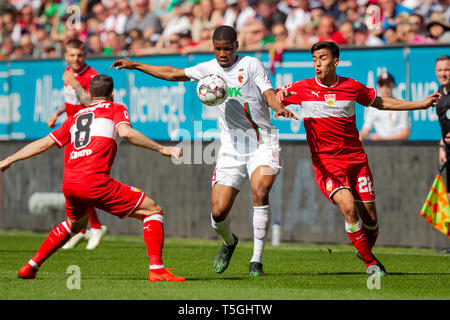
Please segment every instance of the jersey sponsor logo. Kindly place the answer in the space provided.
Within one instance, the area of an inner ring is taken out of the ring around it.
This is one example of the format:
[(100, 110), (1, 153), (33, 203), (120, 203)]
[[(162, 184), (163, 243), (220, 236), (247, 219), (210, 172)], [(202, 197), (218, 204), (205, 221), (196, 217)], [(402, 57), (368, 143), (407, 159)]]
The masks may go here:
[(319, 98), (319, 93), (315, 91), (311, 91), (311, 94), (318, 96), (316, 97)]
[(127, 111), (125, 109), (124, 114), (125, 119), (129, 119), (129, 115)]
[(92, 154), (92, 150), (90, 149), (82, 149), (84, 150), (76, 151), (75, 150), (70, 153), (70, 159), (76, 159), (82, 157), (88, 156)]
[(325, 100), (328, 105), (332, 106), (336, 100), (336, 94), (325, 94), (324, 96)]
[(243, 96), (240, 91), (241, 88), (229, 88), (229, 94), (228, 92), (229, 97), (243, 97)]
[(241, 84), (242, 83), (245, 81), (245, 75), (244, 70), (242, 67), (240, 70), (239, 68), (238, 75), (238, 80)]

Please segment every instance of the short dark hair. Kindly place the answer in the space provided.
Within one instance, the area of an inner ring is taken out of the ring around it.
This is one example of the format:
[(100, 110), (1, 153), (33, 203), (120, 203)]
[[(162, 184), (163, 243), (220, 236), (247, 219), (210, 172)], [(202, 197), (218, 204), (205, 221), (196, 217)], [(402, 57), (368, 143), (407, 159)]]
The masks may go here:
[(335, 42), (329, 41), (322, 41), (315, 43), (311, 48), (311, 54), (318, 50), (325, 49), (329, 50), (333, 58), (339, 58), (340, 54), (340, 50), (338, 46)]
[(92, 98), (106, 98), (110, 96), (113, 91), (114, 85), (112, 77), (111, 77), (107, 75), (96, 75), (96, 76), (92, 78), (89, 84), (89, 90)]
[(225, 25), (216, 28), (213, 34), (213, 40), (222, 41), (236, 41), (237, 39), (237, 35), (236, 31), (233, 27)]
[(69, 48), (74, 48), (79, 49), (83, 51), (85, 51), (85, 46), (84, 42), (81, 41), (77, 39), (71, 39), (66, 43), (64, 47), (66, 51)]
[(436, 63), (440, 61), (445, 61), (450, 60), (450, 56), (448, 55), (442, 55), (440, 56), (436, 59)]

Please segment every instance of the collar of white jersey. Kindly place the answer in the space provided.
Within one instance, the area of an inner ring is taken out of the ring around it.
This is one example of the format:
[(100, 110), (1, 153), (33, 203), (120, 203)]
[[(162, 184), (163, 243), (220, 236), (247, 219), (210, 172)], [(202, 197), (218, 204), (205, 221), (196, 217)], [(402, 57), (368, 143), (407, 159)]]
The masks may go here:
[(332, 88), (336, 86), (339, 82), (340, 79), (338, 75), (336, 75), (337, 79), (334, 83), (329, 86), (322, 84), (317, 77), (316, 75), (315, 78), (314, 78), (317, 84), (322, 87), (327, 88)]
[(224, 70), (227, 71), (229, 71), (236, 67), (238, 63), (239, 63), (241, 59), (242, 61), (243, 56), (239, 55), (237, 55), (237, 58), (235, 63), (229, 67), (221, 67), (217, 60), (218, 59), (215, 59), (217, 64)]

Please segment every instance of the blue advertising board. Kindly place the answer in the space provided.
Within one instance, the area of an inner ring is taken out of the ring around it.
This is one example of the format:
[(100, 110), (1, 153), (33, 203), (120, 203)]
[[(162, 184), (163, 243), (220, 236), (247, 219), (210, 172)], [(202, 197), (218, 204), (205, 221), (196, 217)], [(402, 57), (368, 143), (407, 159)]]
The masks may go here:
[[(114, 58), (88, 59), (87, 63), (100, 73), (113, 76), (115, 84), (115, 101), (128, 107), (131, 121), (133, 126), (151, 138), (157, 140), (211, 139), (218, 137), (217, 120), (217, 109), (202, 105), (195, 94), (196, 82), (170, 82), (154, 78), (137, 71), (110, 69)], [(15, 61), (7, 63), (0, 63), (0, 139), (29, 140), (43, 137), (51, 131), (46, 124), (47, 120), (56, 109), (63, 104), (63, 87), (62, 74), (67, 64), (62, 60), (41, 60), (37, 61)], [(377, 77), (386, 70), (394, 76), (396, 83), (394, 96), (402, 100), (417, 101), (421, 100), (439, 88), (434, 69), (435, 60), (439, 55), (448, 54), (450, 46), (430, 47), (359, 49), (342, 49), (338, 71), (339, 76), (351, 77), (370, 87), (375, 87)], [(288, 51), (283, 54), (282, 62), (277, 62), (270, 76), (274, 87), (278, 88), (294, 81), (314, 77), (311, 55), (308, 51)], [(428, 110), (410, 111), (412, 125), (410, 140), (440, 140), (440, 130), (435, 111), (432, 107)], [(150, 64), (175, 66), (181, 68), (189, 67), (214, 58), (212, 54), (200, 53), (186, 56), (171, 55), (167, 56), (136, 57), (131, 59)], [(302, 121), (279, 118), (271, 120), (279, 131), (281, 140), (305, 140), (306, 136)], [(246, 53), (258, 57), (269, 71), (271, 64), (268, 52)], [(357, 128), (361, 129), (366, 108), (358, 106), (356, 110)], [(301, 118), (301, 109), (298, 105), (287, 107)], [(66, 117), (61, 117), (56, 124), (61, 124)]]

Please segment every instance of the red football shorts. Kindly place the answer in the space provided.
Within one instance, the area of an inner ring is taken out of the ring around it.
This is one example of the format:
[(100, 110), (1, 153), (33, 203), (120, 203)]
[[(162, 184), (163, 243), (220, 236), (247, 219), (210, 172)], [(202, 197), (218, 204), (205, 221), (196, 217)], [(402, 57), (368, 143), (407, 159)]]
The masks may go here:
[(343, 188), (349, 189), (356, 201), (369, 202), (375, 201), (375, 192), (372, 174), (366, 156), (365, 159), (355, 161), (354, 159), (342, 160), (344, 159), (313, 159), (313, 168), (315, 172), (315, 178), (318, 185), (323, 194), (332, 202), (334, 202), (332, 199), (334, 193)]
[(72, 184), (64, 183), (62, 190), (66, 199), (66, 213), (69, 219), (73, 221), (77, 221), (83, 217), (89, 207), (94, 207), (103, 210), (120, 218), (124, 218), (135, 212), (141, 205), (145, 197), (144, 192), (136, 188), (121, 183), (111, 178), (109, 178), (100, 183), (76, 183)]

